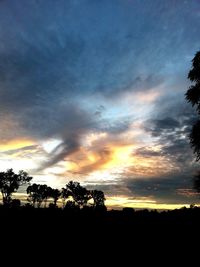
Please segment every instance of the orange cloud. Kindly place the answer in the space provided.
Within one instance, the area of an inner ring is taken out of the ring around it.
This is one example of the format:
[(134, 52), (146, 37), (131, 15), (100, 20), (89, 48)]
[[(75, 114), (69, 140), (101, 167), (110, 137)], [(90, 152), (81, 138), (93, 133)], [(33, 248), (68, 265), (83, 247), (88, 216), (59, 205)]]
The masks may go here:
[(84, 144), (75, 152), (65, 158), (65, 170), (63, 169), (62, 175), (72, 174), (90, 178), (90, 176), (98, 180), (101, 179), (114, 179), (123, 174), (124, 177), (146, 177), (159, 176), (177, 168), (174, 163), (169, 161), (162, 154), (158, 154), (161, 150), (160, 146), (156, 145), (149, 147), (150, 150), (157, 152), (156, 156), (152, 155), (148, 157), (143, 156), (137, 153), (137, 149), (145, 145), (139, 141), (133, 142), (134, 130), (132, 136), (130, 130), (126, 133), (126, 138), (124, 138), (124, 134), (117, 137), (110, 134), (94, 134), (86, 138), (85, 147)]
[(106, 143), (100, 148), (96, 146), (95, 147), (87, 148), (83, 147), (78, 151), (68, 157), (66, 167), (69, 172), (79, 173), (84, 175), (88, 175), (92, 173), (102, 172), (106, 172), (108, 177), (112, 173), (123, 172), (125, 176), (130, 177), (134, 177), (143, 176), (147, 177), (158, 176), (164, 174), (168, 172), (172, 169), (174, 169), (173, 163), (166, 161), (165, 157), (161, 156), (151, 157), (148, 158), (136, 155), (135, 156), (133, 152), (135, 148), (135, 144), (124, 144), (119, 141), (116, 143)]
[(111, 141), (110, 138), (103, 138), (103, 140), (93, 138), (93, 140), (87, 148), (83, 146), (77, 151), (66, 158), (67, 163), (66, 167), (69, 172), (75, 172), (86, 175), (99, 170), (105, 170), (109, 173), (114, 169), (121, 167), (129, 166), (132, 160), (131, 155), (134, 145), (123, 142), (120, 140)]
[(35, 143), (34, 141), (29, 139), (23, 138), (19, 139), (15, 139), (8, 141), (3, 142), (1, 141), (0, 145), (0, 149), (1, 151), (5, 151), (9, 150), (18, 149), (28, 146), (34, 145)]

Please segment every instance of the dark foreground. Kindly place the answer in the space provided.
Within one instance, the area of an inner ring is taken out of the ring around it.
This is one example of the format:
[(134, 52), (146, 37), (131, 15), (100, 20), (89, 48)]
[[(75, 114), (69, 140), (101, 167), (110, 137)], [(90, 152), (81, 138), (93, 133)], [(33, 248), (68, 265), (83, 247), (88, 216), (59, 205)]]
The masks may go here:
[(106, 263), (108, 257), (113, 261), (117, 262), (119, 258), (123, 258), (124, 264), (121, 266), (129, 266), (128, 262), (135, 262), (138, 257), (141, 264), (132, 264), (130, 265), (141, 266), (144, 261), (152, 262), (161, 261), (159, 257), (163, 257), (161, 266), (165, 266), (166, 260), (173, 262), (174, 257), (184, 259), (190, 254), (190, 261), (199, 257), (200, 227), (200, 208), (184, 209), (163, 212), (149, 211), (145, 210), (133, 212), (130, 208), (123, 211), (95, 211), (90, 209), (75, 211), (67, 211), (60, 209), (56, 209), (12, 208), (5, 208), (0, 205), (1, 255), (4, 255), (4, 251), (8, 252), (11, 256), (14, 250), (19, 255), (28, 255), (30, 261), (37, 260), (40, 256), (44, 260), (53, 258), (62, 261), (63, 257), (68, 260), (75, 262), (91, 261), (91, 257), (95, 256), (95, 262), (89, 266), (98, 266), (98, 262), (102, 260)]
[(116, 234), (116, 230), (118, 234), (125, 234), (129, 236), (133, 236), (149, 234), (154, 235), (163, 235), (169, 231), (185, 234), (189, 233), (191, 234), (200, 232), (200, 208), (195, 207), (190, 209), (184, 208), (178, 210), (158, 212), (156, 211), (141, 210), (137, 211), (128, 208), (121, 211), (114, 210), (110, 211), (103, 210), (95, 211), (92, 209), (74, 210), (64, 210), (57, 208), (49, 209), (51, 208), (39, 208), (25, 208), (21, 207), (17, 208), (6, 208), (0, 205), (0, 221), (1, 229), (5, 229), (16, 234), (18, 233), (27, 232), (31, 237), (31, 234), (36, 232), (45, 235), (51, 234), (63, 235), (67, 234), (69, 236), (75, 234), (86, 235), (94, 234), (98, 235), (103, 234)]

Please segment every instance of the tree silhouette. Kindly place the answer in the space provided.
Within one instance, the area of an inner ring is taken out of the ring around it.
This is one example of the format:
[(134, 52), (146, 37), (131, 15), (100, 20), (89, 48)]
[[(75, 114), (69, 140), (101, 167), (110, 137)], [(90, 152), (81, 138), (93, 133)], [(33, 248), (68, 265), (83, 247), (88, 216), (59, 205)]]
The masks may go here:
[(44, 206), (46, 209), (46, 206), (48, 198), (53, 198), (55, 207), (61, 194), (59, 190), (51, 188), (51, 187), (44, 184), (33, 184), (29, 186), (28, 186), (26, 191), (29, 196), (28, 197), (28, 201), (32, 202), (32, 203), (34, 207), (37, 202), (37, 207), (40, 208), (42, 204), (43, 200), (44, 202)]
[[(186, 97), (187, 101), (191, 103), (193, 107), (195, 106), (199, 116), (200, 114), (200, 51), (196, 53), (196, 54), (192, 61), (192, 69), (189, 71), (188, 78), (193, 84), (194, 85), (191, 85), (186, 93)], [(190, 134), (190, 142), (196, 156), (197, 161), (199, 161), (200, 159), (200, 120), (198, 120), (193, 126), (193, 127)]]
[(70, 181), (66, 186), (70, 194), (73, 198), (75, 202), (76, 203), (80, 206), (78, 207), (82, 207), (86, 205), (87, 205), (87, 203), (92, 197), (90, 191), (85, 188), (81, 186), (79, 182), (76, 182)]
[(70, 191), (66, 188), (62, 188), (61, 191), (61, 197), (63, 205), (63, 209), (65, 207), (66, 203), (66, 201), (71, 195)]
[(39, 184), (35, 184), (35, 183), (27, 187), (27, 192), (28, 196), (27, 200), (32, 203), (35, 208), (35, 204), (37, 203), (37, 206), (40, 207), (42, 202), (42, 199), (40, 191), (40, 186)]
[(52, 188), (44, 184), (45, 185), (40, 185), (40, 188), (39, 193), (41, 194), (41, 198), (43, 202), (44, 200), (44, 207), (46, 208), (47, 201), (50, 196), (51, 198), (51, 192)]
[(53, 198), (54, 202), (55, 207), (57, 204), (57, 202), (61, 194), (61, 192), (57, 189), (52, 189), (51, 187), (50, 193), (50, 197)]
[(91, 195), (93, 199), (94, 203), (94, 207), (98, 207), (106, 205), (104, 203), (106, 199), (105, 198), (103, 191), (96, 190), (92, 190), (91, 193)]
[[(37, 206), (38, 208), (41, 207), (42, 202), (44, 201), (44, 206), (46, 209), (46, 206), (48, 198), (53, 198), (54, 200), (57, 196), (56, 195), (57, 192), (54, 192), (54, 189), (44, 184), (43, 185), (35, 183), (27, 187), (28, 200), (30, 203), (31, 201), (34, 207), (37, 202)], [(57, 203), (57, 200), (56, 201)]]
[(9, 169), (5, 172), (0, 172), (0, 188), (2, 195), (4, 205), (8, 204), (11, 202), (12, 198), (12, 194), (17, 191), (19, 187), (28, 183), (31, 181), (32, 177), (31, 177), (27, 175), (29, 174), (22, 170), (17, 173), (19, 174), (17, 174), (12, 170), (14, 169)]
[[(61, 197), (63, 204), (63, 208), (70, 210), (78, 210), (81, 208), (87, 208), (87, 204), (90, 199), (93, 199), (93, 206), (96, 207), (105, 208), (105, 197), (103, 192), (98, 190), (88, 190), (77, 182), (70, 181), (66, 186), (66, 188), (62, 188), (61, 190), (52, 188), (44, 184), (33, 184), (28, 186), (26, 190), (28, 196), (27, 199), (31, 204), (27, 205), (27, 207), (34, 207), (37, 205), (37, 207), (40, 208), (43, 201), (45, 208), (49, 197), (53, 199), (52, 207), (56, 207), (58, 199)], [(13, 169), (9, 169), (5, 172), (0, 172), (0, 188), (2, 195), (4, 205), (9, 203), (9, 207), (20, 207), (20, 200), (12, 200), (12, 193), (16, 192), (20, 186), (24, 185), (30, 182), (32, 178), (27, 173), (20, 170), (18, 174), (13, 171)]]

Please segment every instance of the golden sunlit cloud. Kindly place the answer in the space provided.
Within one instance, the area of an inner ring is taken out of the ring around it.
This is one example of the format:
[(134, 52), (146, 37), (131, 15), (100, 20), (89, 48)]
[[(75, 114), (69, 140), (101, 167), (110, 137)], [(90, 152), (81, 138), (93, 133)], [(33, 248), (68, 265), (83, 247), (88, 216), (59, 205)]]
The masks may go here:
[(121, 144), (123, 145), (116, 145), (111, 146), (111, 151), (112, 155), (110, 161), (103, 166), (108, 169), (122, 166), (124, 167), (128, 166), (132, 164), (132, 160), (131, 156), (134, 146), (135, 145), (125, 145)]
[[(48, 168), (49, 173), (65, 177), (71, 174), (78, 178), (83, 177), (82, 180), (86, 179), (95, 179), (96, 181), (109, 180), (115, 180), (120, 178), (122, 173), (126, 177), (150, 177), (154, 176), (157, 177), (170, 171), (175, 167), (172, 162), (167, 161), (165, 157), (159, 154), (161, 147), (160, 145), (154, 145), (145, 147), (146, 150), (152, 152), (157, 152), (156, 156), (151, 155), (150, 157), (143, 156), (137, 153), (138, 148), (142, 147), (146, 144), (136, 140), (135, 130), (136, 129), (128, 130), (124, 133), (116, 138), (110, 134), (102, 132), (103, 133), (93, 133), (86, 136), (82, 145), (79, 149), (67, 156), (64, 161), (59, 163), (55, 166)], [(45, 143), (46, 150), (50, 151), (52, 149), (59, 143), (58, 140), (56, 140)], [(137, 127), (136, 131), (138, 131)]]
[(22, 169), (26, 171), (31, 171), (31, 170), (36, 168), (37, 166), (37, 159), (41, 158), (37, 148), (38, 144), (33, 140), (26, 138), (22, 138), (20, 139), (15, 139), (5, 142), (1, 142), (0, 146), (1, 158), (1, 163), (0, 168), (2, 171), (7, 169), (12, 168), (16, 171), (18, 171)]
[[(102, 175), (102, 172), (107, 172), (107, 178), (113, 171), (115, 172), (119, 169), (124, 168), (131, 165), (132, 163), (131, 155), (134, 145), (119, 144), (109, 143), (105, 143), (102, 148), (95, 145), (95, 149), (92, 147), (89, 148), (81, 147), (79, 151), (75, 152), (66, 159), (67, 161), (66, 167), (67, 171), (88, 175), (93, 173), (98, 175), (99, 171)], [(104, 173), (104, 178), (106, 174)]]
[[(103, 181), (115, 181), (121, 178), (121, 176), (134, 179), (134, 177), (157, 177), (169, 171), (175, 167), (173, 163), (165, 160), (167, 159), (161, 155), (146, 157), (136, 153), (137, 149), (146, 144), (140, 140), (138, 140), (142, 129), (141, 123), (137, 122), (129, 129), (118, 136), (114, 136), (110, 133), (103, 132), (91, 133), (85, 136), (80, 147), (61, 161), (54, 165), (46, 169), (41, 174), (33, 172), (35, 178), (35, 175), (41, 175), (42, 179), (52, 184), (53, 180), (57, 185), (68, 179), (75, 179), (83, 181), (87, 179), (88, 181), (93, 180), (102, 182)], [(20, 151), (13, 154), (2, 156), (2, 160), (4, 161), (4, 169), (12, 167), (17, 170), (21, 169), (30, 170), (37, 169), (37, 164), (45, 159), (46, 155), (51, 155), (52, 151), (59, 146), (62, 140), (54, 139), (50, 139), (38, 144), (43, 151), (39, 153), (34, 154), (34, 149), (25, 152), (26, 154), (24, 158), (23, 152)], [(18, 149), (35, 144), (34, 141), (26, 139), (20, 139), (1, 144), (1, 148), (3, 147), (7, 149)], [(148, 150), (160, 153), (161, 147), (152, 143), (153, 145), (145, 148)], [(148, 144), (153, 140), (148, 140)], [(60, 181), (58, 177), (63, 178)]]
[(0, 146), (0, 150), (3, 151), (18, 149), (28, 146), (34, 145), (35, 143), (34, 141), (29, 139), (23, 138), (21, 139), (15, 139), (8, 141), (2, 142), (1, 140)]

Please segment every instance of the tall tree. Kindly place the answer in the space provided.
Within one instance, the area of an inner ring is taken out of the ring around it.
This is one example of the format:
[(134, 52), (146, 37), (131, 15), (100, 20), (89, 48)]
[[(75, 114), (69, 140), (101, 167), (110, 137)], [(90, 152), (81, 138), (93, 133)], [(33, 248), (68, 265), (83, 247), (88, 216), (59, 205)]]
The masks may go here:
[(86, 206), (88, 201), (92, 198), (90, 191), (85, 188), (81, 186), (79, 182), (75, 182), (71, 181), (66, 185), (67, 190), (68, 189), (76, 204), (78, 204), (80, 208), (81, 207)]
[(14, 172), (13, 169), (9, 169), (5, 172), (0, 172), (0, 188), (2, 195), (4, 205), (5, 204), (9, 204), (12, 199), (12, 194), (18, 190), (20, 186), (24, 185), (30, 182), (32, 178), (32, 177), (28, 175), (28, 173), (22, 170), (17, 173)]
[[(196, 54), (192, 61), (192, 69), (189, 71), (188, 78), (193, 84), (191, 85), (186, 93), (186, 97), (187, 101), (191, 103), (193, 107), (197, 107), (196, 108), (198, 115), (200, 115), (200, 51), (196, 53)], [(197, 120), (195, 124), (194, 124), (190, 134), (190, 142), (196, 156), (197, 161), (199, 161), (200, 159), (200, 119), (198, 120)]]
[(54, 202), (55, 207), (57, 204), (57, 202), (61, 194), (61, 192), (57, 189), (51, 189), (50, 192), (50, 197), (53, 198)]
[(62, 188), (61, 191), (61, 197), (63, 205), (63, 209), (65, 207), (66, 203), (66, 201), (71, 195), (70, 191), (66, 188)]
[(92, 190), (91, 193), (91, 195), (93, 199), (94, 203), (94, 207), (96, 207), (105, 206), (105, 205), (104, 203), (106, 199), (105, 198), (103, 191), (97, 190)]
[(40, 186), (39, 184), (35, 184), (35, 183), (27, 187), (27, 192), (28, 196), (27, 200), (32, 203), (35, 208), (35, 204), (37, 203), (37, 206), (40, 207), (42, 202), (42, 197), (40, 193)]
[(42, 201), (44, 201), (44, 207), (46, 208), (48, 198), (51, 197), (51, 190), (53, 189), (45, 184), (42, 185), (40, 185), (40, 188), (39, 193), (41, 196)]
[(28, 197), (28, 201), (32, 202), (32, 203), (34, 207), (37, 202), (37, 207), (41, 207), (42, 202), (44, 202), (44, 207), (46, 207), (46, 205), (48, 198), (52, 197), (51, 194), (53, 189), (50, 187), (44, 184), (35, 184), (35, 183), (29, 186), (28, 185), (27, 191)]

